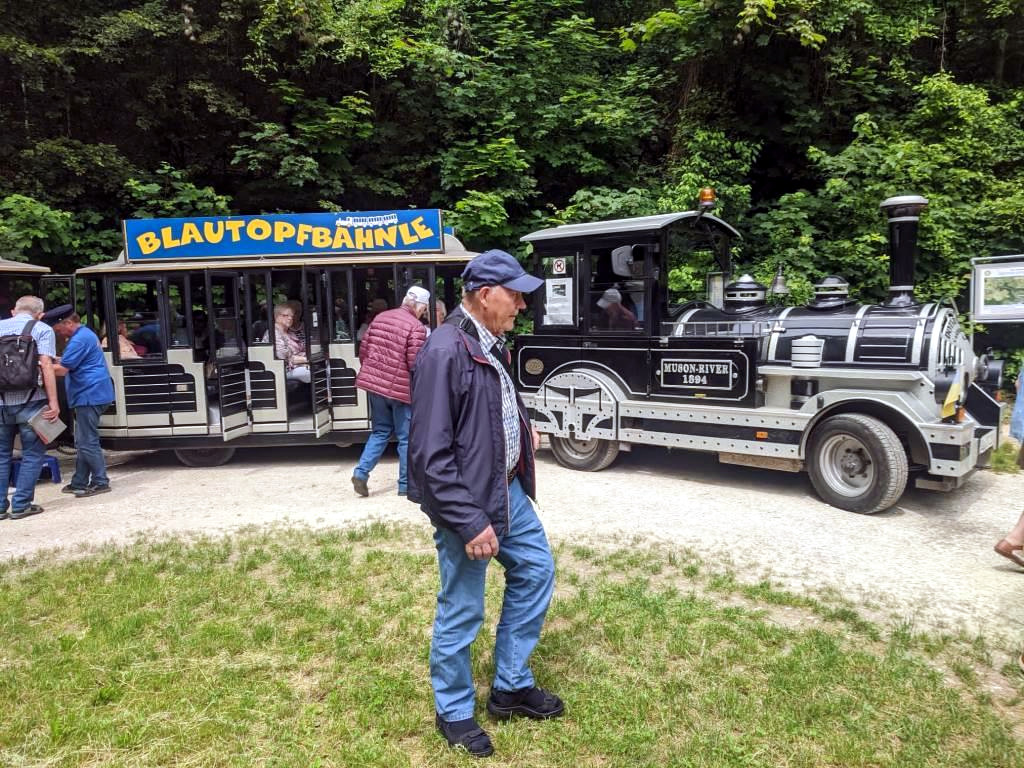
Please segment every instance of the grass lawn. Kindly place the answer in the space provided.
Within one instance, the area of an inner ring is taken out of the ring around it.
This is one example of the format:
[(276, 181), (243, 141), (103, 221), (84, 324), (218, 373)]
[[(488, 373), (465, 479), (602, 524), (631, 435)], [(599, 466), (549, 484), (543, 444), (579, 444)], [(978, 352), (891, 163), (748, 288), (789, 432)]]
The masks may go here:
[(1015, 473), (1020, 472), (1017, 461), (1019, 446), (1015, 441), (1008, 440), (1004, 440), (996, 451), (993, 452), (991, 462), (993, 471), (1003, 473)]
[[(0, 567), (0, 766), (447, 766), (480, 764), (447, 749), (434, 730), (427, 658), (436, 582), (435, 556), (426, 531), (375, 524), (358, 530), (247, 532), (228, 539), (143, 543), (68, 562), (44, 558)], [(559, 586), (533, 665), (539, 682), (564, 696), (568, 714), (560, 721), (489, 724), (497, 754), (482, 764), (497, 766), (972, 766), (1020, 768), (1024, 747), (1011, 730), (1024, 709), (1017, 668), (994, 669), (984, 641), (916, 634), (908, 626), (880, 627), (843, 603), (794, 596), (765, 584), (745, 586), (683, 552), (643, 548), (611, 552), (564, 546), (558, 550)], [(474, 662), (480, 703), (487, 694), (493, 622), (482, 631)], [(496, 618), (502, 585), (501, 568), (494, 564), (488, 586), (488, 618)]]

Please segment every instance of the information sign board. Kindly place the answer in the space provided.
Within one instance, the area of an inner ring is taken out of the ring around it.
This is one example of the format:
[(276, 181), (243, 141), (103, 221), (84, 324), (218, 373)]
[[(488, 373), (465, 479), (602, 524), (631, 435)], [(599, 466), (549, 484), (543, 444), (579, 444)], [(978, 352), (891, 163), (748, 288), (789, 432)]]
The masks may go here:
[(986, 323), (997, 323), (1024, 322), (1024, 255), (985, 259), (976, 259), (973, 266), (972, 285), (972, 319), (977, 322)]

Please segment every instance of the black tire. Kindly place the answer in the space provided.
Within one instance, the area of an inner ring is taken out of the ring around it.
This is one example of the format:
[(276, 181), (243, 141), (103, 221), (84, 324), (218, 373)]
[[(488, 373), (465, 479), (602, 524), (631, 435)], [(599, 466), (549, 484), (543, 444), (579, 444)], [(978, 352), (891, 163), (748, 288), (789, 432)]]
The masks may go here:
[(219, 466), (229, 461), (237, 450), (233, 447), (223, 446), (224, 447), (189, 449), (176, 449), (174, 453), (179, 462), (186, 466), (199, 468)]
[(603, 439), (591, 439), (565, 438), (552, 436), (550, 438), (551, 450), (559, 464), (568, 468), (583, 471), (599, 471), (609, 466), (618, 455), (619, 447), (617, 442)]
[(807, 463), (810, 479), (819, 496), (828, 504), (849, 511), (862, 514), (871, 514), (885, 510), (895, 504), (905, 490), (908, 478), (908, 460), (905, 450), (893, 430), (877, 418), (861, 414), (845, 414), (828, 418), (816, 427), (809, 441)]

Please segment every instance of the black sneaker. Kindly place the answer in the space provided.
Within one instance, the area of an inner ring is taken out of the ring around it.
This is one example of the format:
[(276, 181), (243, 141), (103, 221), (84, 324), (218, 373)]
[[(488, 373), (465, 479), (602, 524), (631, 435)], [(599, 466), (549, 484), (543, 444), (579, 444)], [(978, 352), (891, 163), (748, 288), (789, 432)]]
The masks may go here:
[(366, 480), (353, 475), (351, 480), (356, 493), (361, 496), (367, 497), (369, 494)]
[(73, 485), (69, 483), (61, 488), (61, 493), (72, 494), (76, 494), (81, 491), (84, 491), (85, 489)]
[(473, 757), (486, 757), (492, 755), (494, 751), (489, 735), (483, 730), (473, 718), (450, 722), (446, 722), (437, 714), (435, 722), (437, 729), (446, 740), (449, 746), (456, 749), (463, 749)]
[(534, 719), (547, 719), (559, 717), (564, 713), (564, 705), (561, 699), (556, 695), (538, 687), (533, 687), (510, 692), (495, 690), (491, 690), (487, 705), (487, 709), (490, 714), (499, 719), (508, 719), (517, 715), (528, 717)]
[(4, 509), (5, 510), (0, 511), (0, 520), (4, 520), (8, 519), (9, 515), (9, 514), (8, 510)]
[(38, 514), (44, 511), (43, 507), (32, 503), (30, 506), (22, 510), (11, 510), (9, 514), (10, 519), (15, 520)]
[(77, 489), (73, 491), (76, 498), (83, 498), (105, 493), (110, 492), (111, 488), (109, 484), (101, 485), (90, 486), (84, 489)]

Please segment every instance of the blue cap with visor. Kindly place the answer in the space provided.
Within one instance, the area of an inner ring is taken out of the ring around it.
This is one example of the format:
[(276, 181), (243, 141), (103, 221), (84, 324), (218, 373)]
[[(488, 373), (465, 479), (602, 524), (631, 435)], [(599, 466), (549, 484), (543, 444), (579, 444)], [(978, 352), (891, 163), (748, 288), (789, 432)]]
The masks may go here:
[(492, 249), (479, 254), (467, 264), (462, 274), (465, 291), (474, 291), (486, 286), (502, 286), (510, 290), (529, 294), (543, 285), (543, 280), (529, 274), (511, 254), (497, 249)]
[(53, 326), (74, 314), (75, 310), (71, 304), (65, 304), (52, 308), (43, 314), (42, 321), (48, 325)]

